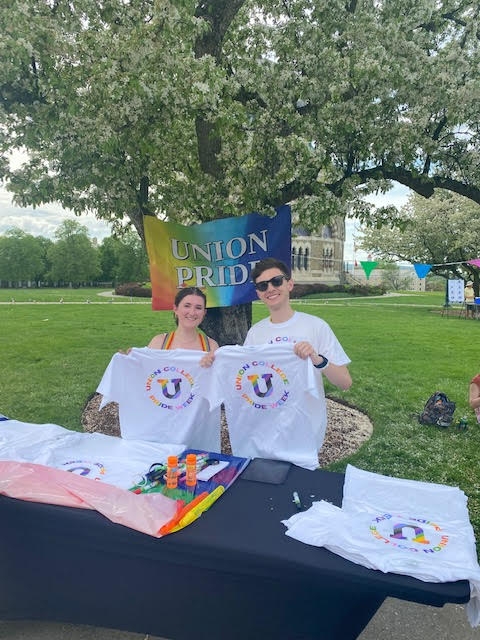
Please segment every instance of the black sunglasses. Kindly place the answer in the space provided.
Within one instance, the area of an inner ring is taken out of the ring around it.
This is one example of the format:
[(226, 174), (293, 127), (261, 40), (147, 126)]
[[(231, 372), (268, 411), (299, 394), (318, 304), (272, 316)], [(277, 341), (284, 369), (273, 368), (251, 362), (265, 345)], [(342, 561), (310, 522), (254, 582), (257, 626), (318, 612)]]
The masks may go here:
[(282, 274), (275, 276), (269, 280), (257, 282), (253, 284), (258, 291), (265, 292), (267, 289), (270, 282), (274, 288), (279, 288), (283, 283), (283, 279), (288, 280), (287, 276)]

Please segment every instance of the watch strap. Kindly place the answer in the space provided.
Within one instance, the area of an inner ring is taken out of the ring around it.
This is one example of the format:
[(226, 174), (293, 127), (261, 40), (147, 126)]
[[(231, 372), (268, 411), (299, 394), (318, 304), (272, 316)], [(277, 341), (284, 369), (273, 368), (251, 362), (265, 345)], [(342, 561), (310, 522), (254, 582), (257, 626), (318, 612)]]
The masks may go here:
[(324, 356), (318, 353), (319, 357), (323, 358), (322, 362), (316, 365), (312, 365), (317, 369), (323, 369), (327, 366), (329, 362), (328, 359)]

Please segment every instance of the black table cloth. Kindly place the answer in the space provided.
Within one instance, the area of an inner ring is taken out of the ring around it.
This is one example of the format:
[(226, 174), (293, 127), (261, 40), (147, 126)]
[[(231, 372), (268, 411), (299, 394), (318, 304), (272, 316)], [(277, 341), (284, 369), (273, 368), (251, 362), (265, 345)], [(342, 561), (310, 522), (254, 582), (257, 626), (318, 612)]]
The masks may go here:
[(161, 636), (174, 640), (301, 639), (348, 640), (357, 637), (387, 596), (438, 606), (469, 601), (469, 581), (446, 583), (426, 583), (410, 577), (370, 570), (347, 561), (324, 549), (303, 544), (286, 536), (282, 521), (297, 511), (291, 495), (296, 490), (306, 508), (315, 500), (325, 499), (341, 505), (344, 474), (290, 467), (283, 483), (273, 484), (240, 478), (201, 518), (183, 530), (159, 540), (108, 521), (97, 512), (33, 503), (0, 496), (0, 619), (44, 619), (115, 628)]

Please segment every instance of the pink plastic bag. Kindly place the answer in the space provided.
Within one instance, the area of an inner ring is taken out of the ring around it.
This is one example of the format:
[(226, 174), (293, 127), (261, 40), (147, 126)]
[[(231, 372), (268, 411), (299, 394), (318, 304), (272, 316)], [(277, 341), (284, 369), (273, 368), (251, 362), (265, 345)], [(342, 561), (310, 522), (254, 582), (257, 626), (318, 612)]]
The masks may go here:
[(20, 462), (0, 461), (0, 494), (29, 501), (96, 510), (113, 522), (132, 528), (152, 536), (161, 537), (160, 529), (174, 517), (177, 511), (177, 501), (159, 494), (136, 494), (102, 482), (97, 481), (68, 472), (37, 464)]

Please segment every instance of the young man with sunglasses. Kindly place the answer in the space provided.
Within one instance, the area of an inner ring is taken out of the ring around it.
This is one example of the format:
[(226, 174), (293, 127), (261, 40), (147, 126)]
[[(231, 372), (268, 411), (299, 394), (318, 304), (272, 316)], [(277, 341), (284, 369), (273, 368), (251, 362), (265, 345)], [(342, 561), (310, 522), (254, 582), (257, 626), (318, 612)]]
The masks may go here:
[[(281, 261), (274, 258), (266, 258), (257, 263), (251, 273), (251, 278), (255, 286), (258, 297), (269, 309), (270, 315), (252, 326), (249, 330), (244, 344), (248, 345), (293, 343), (296, 355), (303, 359), (310, 358), (317, 372), (317, 386), (320, 398), (325, 399), (322, 377), (322, 373), (333, 384), (343, 390), (347, 390), (353, 383), (347, 366), (351, 362), (329, 325), (323, 320), (315, 316), (298, 311), (293, 310), (290, 303), (290, 294), (294, 285), (290, 269)], [(326, 406), (325, 401), (323, 416), (319, 416), (319, 426), (322, 443), (326, 425)]]

